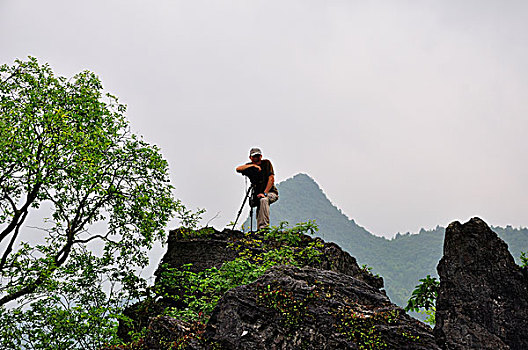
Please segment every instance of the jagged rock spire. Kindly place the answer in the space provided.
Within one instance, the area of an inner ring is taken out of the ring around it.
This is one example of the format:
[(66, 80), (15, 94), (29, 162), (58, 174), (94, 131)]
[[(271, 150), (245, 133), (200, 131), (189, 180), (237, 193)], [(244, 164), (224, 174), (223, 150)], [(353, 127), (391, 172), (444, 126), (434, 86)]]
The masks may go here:
[(434, 332), (438, 344), (444, 349), (508, 349), (515, 350), (528, 349), (528, 280), (526, 272), (517, 265), (509, 252), (506, 243), (479, 218), (474, 218), (464, 224), (453, 222), (446, 230), (444, 245), (444, 254), (437, 268), (441, 282), (436, 307), (436, 324)]

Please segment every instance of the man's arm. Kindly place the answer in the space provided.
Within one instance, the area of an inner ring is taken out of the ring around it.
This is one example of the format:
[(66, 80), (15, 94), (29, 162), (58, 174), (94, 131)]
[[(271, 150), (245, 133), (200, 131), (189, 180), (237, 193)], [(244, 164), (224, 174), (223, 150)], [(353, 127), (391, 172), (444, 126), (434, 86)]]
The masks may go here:
[(265, 197), (264, 192), (265, 193), (267, 194), (274, 184), (274, 175), (272, 174), (270, 174), (267, 185), (263, 193), (260, 193), (256, 196), (259, 198), (263, 198)]
[(256, 167), (259, 172), (261, 170), (260, 166), (259, 166), (255, 164), (249, 163), (251, 164), (247, 164), (241, 165), (236, 168), (236, 172), (240, 173), (251, 167)]
[(274, 174), (271, 174), (268, 179), (268, 182), (266, 187), (264, 191), (266, 193), (268, 193), (270, 191), (274, 184)]

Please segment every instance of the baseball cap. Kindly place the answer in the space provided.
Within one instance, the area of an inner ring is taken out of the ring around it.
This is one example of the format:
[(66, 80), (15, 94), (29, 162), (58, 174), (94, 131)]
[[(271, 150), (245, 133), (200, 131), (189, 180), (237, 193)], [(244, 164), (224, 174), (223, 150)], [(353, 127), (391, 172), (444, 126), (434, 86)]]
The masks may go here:
[(260, 149), (258, 148), (252, 148), (250, 151), (250, 156), (261, 155), (262, 155), (262, 153)]

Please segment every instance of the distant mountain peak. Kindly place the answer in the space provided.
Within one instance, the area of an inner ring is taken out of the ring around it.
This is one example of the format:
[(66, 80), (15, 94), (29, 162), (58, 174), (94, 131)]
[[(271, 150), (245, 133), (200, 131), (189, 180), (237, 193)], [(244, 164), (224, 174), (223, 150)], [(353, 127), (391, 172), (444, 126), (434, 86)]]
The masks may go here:
[(278, 183), (277, 186), (280, 187), (288, 188), (294, 185), (295, 187), (299, 186), (303, 186), (304, 189), (311, 190), (315, 192), (319, 192), (325, 199), (331, 202), (328, 198), (324, 192), (323, 188), (316, 182), (314, 178), (305, 173), (299, 173), (289, 178)]
[(285, 180), (280, 182), (278, 185), (285, 183), (293, 182), (297, 182), (306, 184), (307, 185), (311, 184), (313, 185), (322, 191), (321, 187), (318, 184), (314, 179), (307, 174), (305, 173), (299, 173)]

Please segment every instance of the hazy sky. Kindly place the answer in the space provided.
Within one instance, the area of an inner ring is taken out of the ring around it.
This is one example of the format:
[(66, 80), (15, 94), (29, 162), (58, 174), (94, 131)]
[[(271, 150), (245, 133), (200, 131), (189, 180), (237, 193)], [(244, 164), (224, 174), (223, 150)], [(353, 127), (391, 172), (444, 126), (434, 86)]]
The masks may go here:
[(50, 64), (59, 75), (70, 76), (86, 68), (99, 74), (106, 89), (128, 105), (128, 116), (134, 131), (161, 148), (169, 164), (176, 195), (190, 208), (206, 208), (205, 222), (220, 213), (210, 224), (220, 229), (235, 218), (244, 196), (244, 180), (233, 168), (247, 161), (249, 148), (259, 146), (275, 166), (277, 182), (302, 172), (314, 177), (330, 199), (351, 218), (375, 234), (388, 236), (479, 216), (492, 225), (528, 226), (528, 64), (528, 1), (408, 1), (300, 0), (296, 1), (106, 0), (0, 0), (0, 63), (13, 64), (14, 59), (31, 55)]

